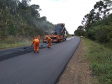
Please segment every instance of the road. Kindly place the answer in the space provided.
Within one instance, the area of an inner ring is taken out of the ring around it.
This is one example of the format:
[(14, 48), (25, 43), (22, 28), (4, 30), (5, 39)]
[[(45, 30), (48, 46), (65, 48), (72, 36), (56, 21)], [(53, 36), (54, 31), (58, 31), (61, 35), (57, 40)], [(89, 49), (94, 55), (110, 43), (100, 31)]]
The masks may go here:
[[(32, 52), (33, 48), (34, 47), (28, 46), (23, 46), (25, 47), (11, 48), (13, 49), (0, 50), (0, 61), (1, 61), (14, 57), (22, 55), (27, 53)], [(40, 49), (46, 48), (48, 45), (47, 43), (40, 43), (39, 46)], [(52, 45), (55, 45), (55, 43), (52, 43)]]
[(70, 39), (65, 42), (60, 43), (52, 46), (50, 49), (46, 48), (40, 49), (40, 53), (33, 53), (33, 51), (28, 53), (17, 56), (16, 57), (1, 61), (0, 62), (0, 84), (55, 84), (58, 78), (64, 69), (69, 60), (72, 56), (78, 45), (80, 41), (80, 39), (79, 37), (75, 37), (71, 39)]

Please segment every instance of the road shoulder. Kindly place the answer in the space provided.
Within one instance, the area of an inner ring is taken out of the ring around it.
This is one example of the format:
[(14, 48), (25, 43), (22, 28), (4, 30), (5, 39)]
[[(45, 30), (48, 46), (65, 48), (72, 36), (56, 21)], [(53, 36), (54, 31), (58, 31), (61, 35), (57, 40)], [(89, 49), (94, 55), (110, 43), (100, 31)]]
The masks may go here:
[(86, 54), (86, 47), (83, 42), (82, 39), (78, 47), (73, 56), (68, 63), (64, 71), (60, 77), (57, 83), (58, 84), (97, 84), (97, 82), (95, 81), (97, 81), (94, 76), (93, 76), (91, 71), (90, 68), (89, 63), (85, 56)]

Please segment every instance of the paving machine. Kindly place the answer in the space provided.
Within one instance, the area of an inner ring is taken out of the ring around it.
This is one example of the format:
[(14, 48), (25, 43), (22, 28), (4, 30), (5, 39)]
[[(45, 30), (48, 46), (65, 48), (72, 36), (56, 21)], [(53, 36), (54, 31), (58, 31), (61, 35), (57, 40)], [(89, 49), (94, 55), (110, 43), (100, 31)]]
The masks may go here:
[[(55, 43), (58, 42), (66, 41), (67, 36), (67, 32), (65, 26), (65, 24), (61, 23), (59, 24), (57, 24), (53, 30), (52, 30), (50, 34), (45, 35), (45, 37), (48, 36), (53, 40), (51, 41)], [(44, 37), (43, 42), (47, 42), (46, 37), (45, 39)]]

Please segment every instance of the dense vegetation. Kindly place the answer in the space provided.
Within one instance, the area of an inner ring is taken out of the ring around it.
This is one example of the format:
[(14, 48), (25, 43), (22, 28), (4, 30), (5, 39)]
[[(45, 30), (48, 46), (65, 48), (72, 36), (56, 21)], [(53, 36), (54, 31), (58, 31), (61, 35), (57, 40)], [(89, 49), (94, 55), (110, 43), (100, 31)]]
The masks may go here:
[(112, 13), (110, 13), (112, 8), (111, 9), (112, 3), (112, 1), (110, 0), (102, 0), (104, 1), (100, 0), (102, 1), (96, 2), (97, 3), (93, 6), (95, 7), (90, 11), (90, 13), (85, 15), (82, 21), (82, 25), (80, 25), (74, 33), (77, 35), (81, 36), (82, 35), (90, 39), (98, 42), (101, 43), (106, 44), (104, 45), (112, 47)]
[(40, 34), (38, 35), (43, 35), (45, 30), (49, 31), (53, 29), (52, 28), (55, 26), (53, 24), (48, 21), (47, 22), (45, 15), (44, 17), (40, 17), (39, 11), (41, 11), (40, 7), (38, 6), (40, 5), (34, 5), (36, 4), (31, 5), (28, 3), (32, 0), (21, 0), (23, 1), (15, 0), (0, 0), (0, 42), (4, 41), (6, 42), (5, 40), (7, 40), (7, 42), (11, 43), (11, 42), (14, 43), (16, 41), (20, 41), (27, 38), (28, 39), (33, 37), (34, 36)]
[[(86, 55), (90, 62), (90, 67), (93, 73), (93, 76), (96, 76), (98, 79), (100, 84), (112, 84), (112, 64), (111, 66), (112, 62), (112, 12), (111, 14), (112, 10), (111, 11), (112, 7), (112, 1), (110, 0), (101, 0), (95, 4), (93, 9), (88, 13), (90, 14), (86, 14), (83, 19), (82, 21), (82, 25), (80, 25), (74, 33), (79, 36), (83, 36), (89, 39), (83, 39), (87, 47), (87, 53)], [(91, 41), (92, 39), (94, 41)], [(90, 38), (91, 40), (89, 40)]]
[(93, 72), (92, 71), (92, 76), (95, 76), (99, 81), (99, 83), (94, 83), (97, 84), (112, 84), (112, 50), (108, 48), (107, 48), (100, 44), (85, 38), (83, 38), (83, 41), (87, 47), (87, 52), (85, 56), (89, 59), (90, 64), (90, 68)]

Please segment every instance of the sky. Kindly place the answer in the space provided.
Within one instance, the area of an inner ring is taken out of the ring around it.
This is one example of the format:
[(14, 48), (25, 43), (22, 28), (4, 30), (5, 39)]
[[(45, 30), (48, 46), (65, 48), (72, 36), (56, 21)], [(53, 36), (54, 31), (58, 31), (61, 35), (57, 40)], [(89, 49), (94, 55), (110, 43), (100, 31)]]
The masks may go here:
[(43, 9), (39, 12), (41, 17), (44, 16), (46, 16), (48, 21), (54, 24), (63, 23), (64, 23), (66, 28), (69, 33), (69, 34), (73, 34), (76, 29), (77, 29), (80, 24), (81, 26), (81, 22), (84, 16), (89, 13), (90, 10), (93, 9), (94, 6), (97, 1), (100, 1), (98, 0), (31, 0), (30, 4), (36, 4), (40, 6), (40, 9)]

